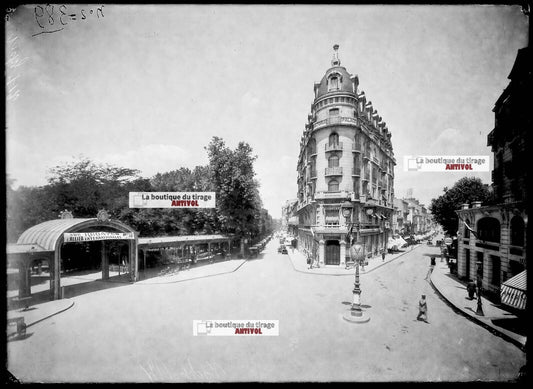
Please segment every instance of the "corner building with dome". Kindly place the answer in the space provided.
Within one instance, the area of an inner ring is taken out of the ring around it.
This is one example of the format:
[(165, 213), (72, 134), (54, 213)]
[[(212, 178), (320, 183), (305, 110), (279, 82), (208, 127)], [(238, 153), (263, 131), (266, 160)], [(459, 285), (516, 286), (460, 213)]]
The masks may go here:
[(345, 266), (349, 259), (350, 232), (354, 243), (358, 237), (363, 246), (366, 260), (379, 256), (387, 249), (387, 240), (392, 234), (392, 218), (394, 207), (394, 170), (395, 162), (390, 133), (386, 125), (363, 92), (359, 90), (359, 78), (349, 74), (341, 64), (338, 54), (339, 45), (335, 45), (331, 65), (320, 82), (314, 84), (314, 99), (305, 129), (301, 138), (297, 169), (298, 173), (298, 188), (296, 214), (298, 218), (298, 249), (312, 262), (321, 266)]

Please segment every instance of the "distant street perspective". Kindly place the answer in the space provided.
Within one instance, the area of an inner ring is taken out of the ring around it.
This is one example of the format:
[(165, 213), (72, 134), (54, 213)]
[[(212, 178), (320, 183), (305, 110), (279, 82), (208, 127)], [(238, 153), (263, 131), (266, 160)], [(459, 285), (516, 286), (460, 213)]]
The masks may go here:
[(530, 375), (528, 335), (532, 327), (527, 301), (529, 251), (527, 163), (532, 113), (531, 1), (520, 5), (399, 6), (367, 5), (136, 5), (28, 4), (6, 9), (6, 273), (4, 383), (312, 383), (316, 382), (391, 383), (528, 383)]

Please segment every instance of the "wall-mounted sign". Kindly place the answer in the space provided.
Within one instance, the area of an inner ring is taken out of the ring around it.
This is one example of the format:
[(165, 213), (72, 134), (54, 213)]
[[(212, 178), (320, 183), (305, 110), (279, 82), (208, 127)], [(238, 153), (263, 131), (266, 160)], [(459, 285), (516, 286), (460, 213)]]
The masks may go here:
[(215, 208), (215, 192), (129, 192), (129, 207), (132, 208)]
[(93, 241), (108, 240), (132, 240), (135, 238), (133, 232), (124, 233), (102, 232), (86, 232), (84, 233), (64, 233), (64, 243), (79, 242)]

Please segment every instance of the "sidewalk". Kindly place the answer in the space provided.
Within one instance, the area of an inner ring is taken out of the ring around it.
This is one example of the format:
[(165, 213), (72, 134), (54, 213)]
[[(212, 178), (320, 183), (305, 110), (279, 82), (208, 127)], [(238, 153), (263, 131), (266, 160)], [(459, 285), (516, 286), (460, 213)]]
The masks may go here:
[[(451, 275), (448, 266), (444, 263), (438, 261), (430, 277), (433, 286), (444, 299), (457, 310), (470, 319), (504, 338), (524, 350), (527, 337), (521, 334), (525, 334), (525, 324), (515, 315), (505, 310), (501, 307), (482, 297), (482, 308), (484, 316), (476, 315), (477, 305), (477, 298), (470, 300), (467, 296), (468, 294), (465, 285), (458, 280), (455, 276)], [(522, 324), (524, 329), (519, 330)]]
[[(322, 266), (319, 268), (314, 268), (310, 269), (305, 256), (296, 249), (293, 252), (289, 246), (287, 248), (289, 258), (295, 271), (312, 274), (323, 275), (343, 276), (344, 275), (353, 277), (354, 273), (354, 266), (347, 269), (343, 266), (329, 265), (331, 266)], [(361, 275), (366, 274), (397, 259), (407, 253), (411, 252), (411, 246), (404, 249), (404, 251), (392, 254), (386, 254), (384, 262), (380, 256), (368, 259), (368, 265), (358, 267)], [(413, 246), (412, 250), (416, 250), (421, 244)]]
[[(21, 317), (23, 317), (27, 328), (44, 320), (70, 309), (75, 303), (69, 299), (60, 299), (30, 306), (28, 309), (15, 309), (7, 311), (7, 318), (10, 319)], [(7, 333), (8, 337), (16, 332), (16, 326), (9, 326), (8, 324)]]

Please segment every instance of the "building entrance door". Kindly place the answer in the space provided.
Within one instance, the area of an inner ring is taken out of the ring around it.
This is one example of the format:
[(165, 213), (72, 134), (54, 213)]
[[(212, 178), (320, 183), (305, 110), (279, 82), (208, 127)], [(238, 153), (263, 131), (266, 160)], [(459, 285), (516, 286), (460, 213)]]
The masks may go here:
[(340, 245), (338, 241), (339, 240), (328, 240), (327, 242), (326, 240), (325, 255), (325, 264), (328, 265), (340, 265)]

